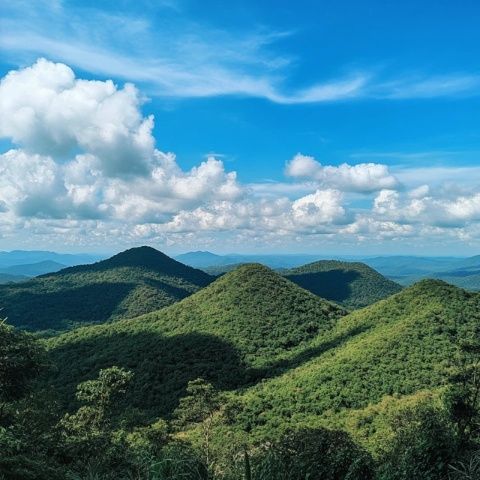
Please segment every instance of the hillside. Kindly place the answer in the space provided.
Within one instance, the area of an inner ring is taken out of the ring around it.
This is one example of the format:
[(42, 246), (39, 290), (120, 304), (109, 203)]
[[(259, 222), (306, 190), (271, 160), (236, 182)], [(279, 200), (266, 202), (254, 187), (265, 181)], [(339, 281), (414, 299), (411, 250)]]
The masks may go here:
[(365, 264), (357, 262), (347, 262), (328, 260), (312, 263), (282, 272), (289, 280), (319, 296), (341, 304), (349, 308), (360, 308), (372, 304), (401, 290), (399, 285), (383, 276)]
[(56, 272), (66, 267), (66, 265), (61, 264), (57, 262), (49, 260), (38, 262), (30, 264), (25, 264), (13, 265), (8, 267), (0, 268), (0, 273), (5, 274), (21, 276), (27, 277), (31, 277)]
[(131, 249), (94, 264), (70, 267), (55, 273), (45, 275), (20, 283), (0, 286), (0, 304), (3, 308), (3, 313), (12, 325), (31, 330), (64, 330), (80, 324), (100, 323), (121, 318), (128, 318), (159, 309), (186, 297), (212, 281), (212, 277), (203, 272), (184, 265), (149, 247), (140, 247)]
[(5, 268), (10, 266), (39, 263), (46, 261), (52, 261), (61, 264), (61, 265), (72, 266), (80, 264), (89, 264), (104, 259), (105, 255), (85, 254), (67, 254), (48, 251), (34, 250), (14, 250), (12, 251), (0, 251), (0, 268)]
[(310, 425), (333, 424), (337, 427), (348, 428), (355, 434), (362, 426), (347, 422), (356, 410), (380, 403), (385, 396), (410, 396), (422, 391), (434, 391), (447, 383), (448, 371), (454, 360), (458, 342), (477, 336), (480, 323), (480, 297), (437, 280), (425, 280), (399, 293), (368, 308), (354, 312), (339, 320), (335, 328), (317, 337), (310, 348), (323, 349), (323, 353), (278, 377), (254, 386), (243, 395), (244, 410), (241, 417), (241, 422), (245, 428), (256, 430), (259, 434), (274, 429), (275, 425), (304, 422)]
[(4, 284), (14, 282), (20, 282), (28, 279), (28, 277), (21, 275), (16, 275), (5, 273), (1, 273), (0, 271), (0, 284)]
[(344, 313), (343, 309), (302, 289), (264, 266), (254, 264), (243, 266), (223, 276), (207, 287), (178, 303), (160, 311), (129, 320), (79, 329), (49, 340), (48, 344), (58, 369), (54, 383), (71, 397), (74, 387), (78, 382), (96, 376), (99, 370), (115, 364), (135, 371), (134, 384), (129, 401), (136, 407), (150, 409), (157, 413), (170, 413), (188, 381), (203, 376), (222, 388), (230, 388), (254, 381), (269, 374), (270, 370), (287, 368), (303, 348), (318, 334), (330, 330)]
[(203, 267), (201, 268), (202, 270), (210, 275), (217, 276), (217, 277), (222, 275), (228, 272), (232, 271), (241, 266), (245, 264), (243, 263), (238, 263), (236, 264), (230, 264), (217, 266)]

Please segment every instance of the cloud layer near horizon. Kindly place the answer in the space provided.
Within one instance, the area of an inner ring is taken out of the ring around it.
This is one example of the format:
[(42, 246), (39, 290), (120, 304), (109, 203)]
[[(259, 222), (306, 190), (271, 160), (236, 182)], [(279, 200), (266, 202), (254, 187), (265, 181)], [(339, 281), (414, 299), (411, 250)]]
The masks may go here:
[[(150, 241), (181, 243), (196, 237), (200, 243), (207, 244), (220, 238), (233, 244), (260, 243), (288, 245), (294, 242), (314, 242), (321, 238), (350, 243), (419, 237), (467, 239), (478, 238), (480, 215), (480, 193), (477, 185), (467, 188), (449, 184), (428, 185), (428, 176), (393, 170), (386, 165), (372, 162), (334, 166), (322, 164), (314, 158), (300, 153), (286, 163), (284, 183), (244, 185), (216, 156), (210, 156), (189, 170), (182, 170), (173, 153), (163, 152), (157, 147), (153, 135), (154, 117), (142, 114), (144, 99), (135, 86), (129, 83), (120, 88), (112, 82), (78, 79), (68, 65), (39, 59), (33, 66), (9, 72), (0, 82), (0, 137), (8, 140), (14, 146), (0, 155), (0, 227), (3, 235), (15, 237), (22, 230), (30, 235), (80, 245), (90, 240), (102, 245), (114, 239), (119, 242)], [(401, 178), (415, 178), (406, 182)]]

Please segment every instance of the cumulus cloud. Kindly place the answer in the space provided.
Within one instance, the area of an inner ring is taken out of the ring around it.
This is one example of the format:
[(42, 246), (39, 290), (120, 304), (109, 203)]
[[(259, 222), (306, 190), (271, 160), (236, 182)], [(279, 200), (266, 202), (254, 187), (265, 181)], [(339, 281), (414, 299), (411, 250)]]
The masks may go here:
[(97, 81), (77, 79), (69, 66), (40, 59), (33, 66), (9, 73), (0, 83), (0, 136), (9, 139), (19, 147), (0, 155), (0, 200), (4, 210), (10, 210), (20, 217), (101, 219), (106, 218), (130, 221), (164, 221), (179, 210), (191, 208), (212, 200), (232, 200), (242, 195), (242, 190), (236, 179), (236, 172), (226, 172), (221, 161), (212, 156), (187, 172), (178, 167), (174, 154), (162, 152), (156, 149), (152, 134), (153, 116), (144, 117), (140, 109), (142, 100), (135, 86), (127, 84), (120, 89), (110, 81)]
[(312, 157), (298, 154), (286, 164), (287, 181), (241, 185), (234, 171), (227, 171), (222, 161), (212, 155), (189, 170), (182, 170), (173, 153), (162, 152), (155, 144), (153, 135), (154, 117), (142, 114), (144, 99), (133, 85), (118, 86), (110, 81), (80, 80), (68, 66), (41, 59), (30, 67), (10, 72), (0, 83), (0, 137), (9, 139), (14, 147), (0, 155), (0, 237), (61, 238), (63, 243), (88, 246), (92, 242), (126, 244), (153, 239), (166, 243), (189, 242), (194, 246), (197, 236), (207, 243), (219, 238), (231, 241), (234, 237), (240, 246), (253, 240), (269, 245), (332, 238), (342, 241), (395, 240), (427, 235), (443, 238), (454, 235), (462, 240), (479, 237), (480, 192), (469, 183), (468, 190), (425, 183), (426, 175), (415, 175), (416, 182), (405, 181), (409, 178), (402, 169), (402, 186), (386, 165), (374, 163), (323, 165)]
[(216, 231), (223, 230), (251, 230), (259, 233), (274, 232), (280, 235), (301, 233), (331, 233), (336, 225), (346, 224), (350, 217), (347, 210), (343, 205), (343, 196), (341, 192), (329, 189), (330, 190), (318, 190), (313, 193), (294, 200), (285, 197), (274, 199), (262, 199), (258, 200), (246, 199), (240, 202), (225, 201), (221, 202), (215, 202), (207, 206), (200, 207), (192, 211), (183, 211), (176, 215), (165, 227), (167, 231), (184, 232), (202, 230)]
[(355, 165), (350, 165), (346, 163), (336, 166), (325, 166), (310, 156), (303, 155), (299, 153), (291, 160), (287, 163), (285, 172), (287, 176), (297, 179), (306, 179), (313, 180), (325, 187), (337, 188), (341, 190), (367, 193), (377, 191), (383, 189), (396, 187), (398, 183), (397, 179), (390, 173), (387, 165), (372, 163), (363, 163)]
[(372, 213), (387, 219), (404, 224), (418, 224), (442, 227), (462, 227), (471, 222), (480, 220), (480, 193), (473, 192), (469, 195), (448, 195), (448, 192), (441, 191), (434, 195), (427, 186), (421, 186), (403, 195), (396, 191), (390, 190), (381, 190), (374, 200)]
[(151, 132), (153, 127), (153, 117), (143, 118), (139, 108), (143, 102), (136, 88), (129, 83), (120, 89), (111, 81), (96, 81), (76, 79), (72, 70), (66, 65), (41, 59), (30, 67), (8, 73), (0, 84), (0, 136), (9, 138), (15, 143), (28, 151), (49, 155), (66, 155), (76, 150), (84, 151), (94, 155), (102, 172), (110, 176), (120, 176), (128, 174), (148, 174), (154, 149), (154, 140)]

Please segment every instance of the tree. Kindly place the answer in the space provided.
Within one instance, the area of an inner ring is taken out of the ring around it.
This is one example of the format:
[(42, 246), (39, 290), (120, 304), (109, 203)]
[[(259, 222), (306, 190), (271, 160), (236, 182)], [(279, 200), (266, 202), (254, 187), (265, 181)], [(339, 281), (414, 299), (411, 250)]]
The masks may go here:
[(263, 453), (252, 459), (254, 473), (253, 478), (257, 478), (277, 480), (368, 480), (373, 478), (373, 462), (371, 458), (362, 448), (355, 444), (346, 432), (317, 428), (319, 429), (304, 428), (304, 429), (288, 431), (280, 440), (263, 446)]
[(393, 441), (388, 445), (389, 449), (384, 455), (380, 463), (378, 480), (409, 480), (413, 479), (432, 480), (443, 480), (447, 478), (449, 465), (455, 457), (458, 449), (457, 438), (447, 412), (427, 404), (421, 404), (398, 413), (392, 422), (392, 430), (396, 433)]
[(98, 379), (85, 381), (77, 386), (76, 399), (85, 403), (74, 415), (66, 415), (64, 422), (72, 427), (76, 427), (84, 429), (103, 430), (111, 420), (111, 413), (114, 402), (121, 394), (125, 393), (127, 386), (133, 377), (133, 373), (129, 371), (116, 366), (111, 367), (111, 368), (100, 370)]
[(184, 428), (190, 428), (199, 424), (202, 432), (202, 449), (204, 456), (206, 465), (210, 467), (211, 461), (211, 448), (210, 446), (216, 415), (223, 403), (223, 396), (209, 383), (203, 379), (199, 378), (188, 383), (186, 391), (187, 395), (180, 400), (179, 405), (175, 411), (176, 422), (179, 427)]
[(20, 399), (27, 393), (32, 381), (36, 378), (47, 365), (45, 352), (39, 343), (30, 335), (20, 331), (6, 324), (5, 320), (0, 321), (0, 420), (6, 403)]
[(478, 437), (480, 426), (480, 421), (479, 417), (480, 409), (480, 343), (475, 340), (464, 342), (458, 346), (458, 352), (455, 365), (452, 373), (450, 376), (450, 381), (453, 385), (446, 396), (446, 400), (452, 420), (456, 425), (460, 441), (464, 448)]

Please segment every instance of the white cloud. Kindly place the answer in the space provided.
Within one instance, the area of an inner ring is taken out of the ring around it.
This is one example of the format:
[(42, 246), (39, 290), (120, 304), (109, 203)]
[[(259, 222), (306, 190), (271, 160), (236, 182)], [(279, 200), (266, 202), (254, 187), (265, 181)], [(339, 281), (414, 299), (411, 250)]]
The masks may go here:
[[(235, 172), (227, 172), (222, 161), (212, 155), (189, 170), (181, 169), (173, 153), (165, 153), (156, 148), (152, 133), (154, 118), (141, 113), (143, 98), (133, 85), (118, 87), (113, 82), (78, 79), (67, 65), (40, 60), (31, 67), (12, 72), (0, 82), (0, 135), (17, 146), (0, 155), (0, 237), (27, 238), (53, 242), (59, 239), (71, 245), (112, 242), (128, 244), (146, 239), (155, 239), (169, 244), (187, 241), (193, 244), (198, 235), (207, 244), (215, 239), (240, 245), (250, 241), (278, 246), (307, 239), (313, 247), (315, 241), (361, 242), (421, 238), (426, 235), (442, 240), (450, 238), (472, 241), (480, 237), (480, 191), (474, 181), (475, 167), (460, 169), (434, 169), (430, 180), (427, 169), (390, 168), (380, 163), (322, 165), (312, 157), (298, 154), (286, 166), (287, 181), (241, 185)], [(470, 180), (460, 188), (461, 172)], [(450, 173), (455, 183), (451, 185), (446, 182)]]
[(123, 15), (120, 8), (116, 14), (108, 14), (100, 9), (44, 1), (28, 3), (18, 2), (3, 6), (0, 33), (0, 47), (11, 62), (27, 62), (41, 55), (63, 62), (94, 74), (142, 83), (151, 95), (187, 98), (231, 95), (263, 98), (281, 104), (320, 103), (364, 98), (384, 100), (478, 95), (480, 91), (480, 75), (460, 72), (438, 75), (403, 73), (389, 75), (376, 65), (370, 66), (332, 78), (316, 78), (308, 87), (290, 88), (293, 67), (299, 60), (279, 51), (276, 42), (292, 36), (293, 32), (271, 31), (264, 27), (235, 33), (190, 21), (176, 9), (162, 14), (165, 19), (161, 29), (152, 27), (150, 18), (158, 15), (159, 1), (146, 5), (143, 16)]
[(403, 195), (398, 192), (390, 190), (383, 190), (375, 197), (372, 213), (379, 217), (404, 224), (416, 224), (452, 228), (465, 227), (469, 222), (480, 221), (480, 193), (473, 193), (469, 195), (452, 196), (442, 190), (432, 193), (428, 187), (424, 186), (410, 191)]
[(64, 64), (50, 62), (41, 58), (33, 66), (20, 70), (10, 72), (0, 83), (0, 136), (8, 138), (29, 151), (50, 155), (64, 155), (79, 149), (92, 154), (98, 159), (99, 167), (107, 176), (118, 176), (132, 174), (147, 174), (154, 147), (154, 140), (151, 133), (153, 126), (153, 117), (143, 118), (139, 109), (141, 102), (138, 92), (133, 85), (128, 84), (120, 90), (110, 81), (101, 82), (76, 79), (72, 70)]
[(0, 83), (0, 137), (7, 138), (21, 147), (0, 155), (0, 199), (5, 208), (23, 217), (80, 218), (110, 218), (131, 221), (162, 221), (183, 208), (191, 208), (211, 200), (234, 199), (242, 195), (242, 190), (237, 182), (235, 172), (226, 172), (221, 161), (210, 157), (189, 171), (183, 171), (176, 163), (175, 155), (156, 151), (152, 134), (153, 116), (144, 117), (140, 111), (141, 99), (135, 87), (128, 85), (119, 90), (111, 81), (103, 82), (77, 79), (70, 67), (41, 59), (31, 67), (9, 73)]
[(344, 222), (346, 214), (345, 208), (341, 204), (344, 196), (337, 190), (329, 189), (327, 190), (318, 190), (314, 193), (303, 197), (293, 202), (292, 207), (292, 214), (294, 223), (302, 226), (315, 228), (318, 224), (335, 224)]
[(382, 164), (366, 163), (351, 165), (345, 163), (338, 166), (325, 166), (310, 156), (306, 156), (299, 153), (292, 160), (287, 163), (286, 170), (286, 175), (294, 178), (314, 180), (324, 187), (331, 187), (346, 191), (366, 192), (366, 193), (388, 188), (393, 188), (398, 185), (398, 181), (389, 171), (388, 167)]

